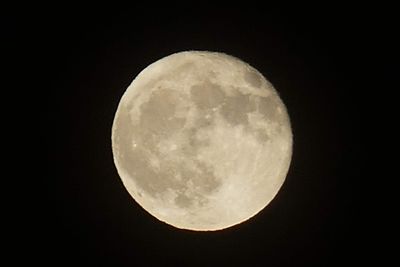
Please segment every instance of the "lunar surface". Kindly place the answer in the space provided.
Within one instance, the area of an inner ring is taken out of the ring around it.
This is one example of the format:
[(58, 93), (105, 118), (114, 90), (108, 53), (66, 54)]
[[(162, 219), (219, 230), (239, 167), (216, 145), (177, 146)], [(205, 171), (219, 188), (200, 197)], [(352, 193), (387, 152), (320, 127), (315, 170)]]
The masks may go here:
[(286, 108), (273, 86), (255, 69), (237, 58), (220, 53), (195, 51), (189, 51), (170, 55), (148, 66), (137, 76), (121, 98), (114, 120), (112, 131), (112, 147), (115, 165), (125, 187), (137, 203), (156, 218), (175, 227), (200, 231), (207, 231), (223, 229), (245, 221), (266, 207), (275, 196), (286, 178), (292, 155), (292, 136), (289, 117)]

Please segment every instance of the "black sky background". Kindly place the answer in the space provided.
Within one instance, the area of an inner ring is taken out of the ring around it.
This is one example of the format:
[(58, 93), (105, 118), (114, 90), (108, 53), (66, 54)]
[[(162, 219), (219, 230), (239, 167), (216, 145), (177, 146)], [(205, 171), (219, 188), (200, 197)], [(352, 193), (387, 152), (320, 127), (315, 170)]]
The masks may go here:
[[(107, 8), (95, 12), (90, 8), (56, 8), (40, 19), (45, 35), (41, 48), (48, 56), (46, 63), (50, 89), (44, 93), (46, 129), (43, 134), (47, 149), (47, 172), (44, 181), (44, 199), (46, 208), (40, 236), (44, 247), (39, 254), (50, 264), (93, 266), (329, 266), (363, 263), (362, 250), (363, 241), (360, 214), (362, 148), (361, 143), (361, 103), (364, 99), (365, 89), (360, 86), (361, 73), (360, 60), (364, 51), (361, 40), (366, 26), (356, 10), (335, 6), (302, 6), (278, 9), (262, 5), (254, 7), (194, 6), (185, 7), (145, 8), (140, 6), (123, 9)], [(292, 124), (294, 139), (293, 158), (285, 184), (267, 208), (245, 223), (222, 231), (207, 233), (179, 230), (158, 221), (137, 205), (123, 187), (113, 163), (111, 147), (111, 128), (114, 114), (121, 96), (138, 73), (151, 63), (172, 53), (186, 50), (206, 50), (223, 52), (240, 58), (262, 72), (279, 92), (288, 109)]]

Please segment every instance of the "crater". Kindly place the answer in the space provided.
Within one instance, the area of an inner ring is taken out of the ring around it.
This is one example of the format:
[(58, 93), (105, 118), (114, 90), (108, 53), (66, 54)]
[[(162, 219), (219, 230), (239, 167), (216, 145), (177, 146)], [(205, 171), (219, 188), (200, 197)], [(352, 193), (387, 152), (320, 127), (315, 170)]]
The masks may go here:
[(134, 179), (136, 184), (141, 187), (144, 191), (148, 192), (152, 192), (151, 184), (153, 179), (157, 178), (157, 173), (151, 168), (148, 167), (149, 163), (147, 160), (148, 158), (142, 149), (133, 149), (131, 145), (132, 141), (132, 137), (135, 136), (134, 128), (130, 120), (129, 113), (125, 110), (121, 110), (120, 115), (116, 121), (116, 129), (119, 133), (117, 138), (114, 143), (116, 152), (118, 150), (118, 157), (121, 168), (131, 175), (124, 178), (130, 179)]
[[(162, 140), (160, 136), (153, 135), (149, 140), (146, 136), (141, 136), (137, 133), (143, 134), (143, 126), (135, 127), (132, 124), (127, 110), (121, 110), (118, 117), (115, 122), (115, 129), (118, 133), (114, 140), (115, 149), (121, 169), (125, 170), (130, 176), (124, 179), (133, 179), (135, 183), (142, 191), (151, 196), (155, 197), (166, 192), (170, 189), (176, 192), (185, 192), (190, 188), (193, 193), (189, 194), (189, 198), (198, 194), (210, 192), (219, 186), (220, 183), (214, 175), (212, 168), (194, 159), (195, 153), (187, 156), (183, 150), (174, 152), (173, 155), (162, 156), (154, 144), (158, 143)], [(183, 145), (189, 150), (194, 150), (198, 149), (203, 145), (202, 141), (196, 140), (200, 143), (189, 145)], [(191, 203), (186, 197), (182, 196), (177, 200), (182, 207)], [(131, 145), (134, 136), (137, 145), (135, 148)], [(157, 167), (154, 166), (154, 162), (157, 162)], [(150, 144), (144, 142), (150, 140)]]
[(244, 80), (252, 86), (258, 88), (261, 86), (261, 82), (262, 80), (260, 74), (258, 73), (254, 70), (249, 70), (244, 73)]
[(220, 113), (227, 122), (233, 126), (240, 124), (244, 125), (248, 125), (247, 113), (255, 110), (256, 106), (255, 102), (251, 95), (245, 95), (240, 93), (232, 97), (226, 97), (221, 109)]
[(195, 163), (192, 168), (188, 167), (191, 165), (180, 165), (181, 169), (181, 173), (180, 173), (183, 178), (182, 184), (185, 184), (183, 188), (179, 193), (174, 202), (179, 206), (185, 208), (193, 205), (195, 201), (200, 205), (204, 204), (205, 201), (204, 196), (209, 194), (215, 191), (220, 187), (221, 183), (213, 174), (212, 168), (207, 167), (204, 163), (195, 160), (191, 163)]
[[(179, 166), (161, 158), (156, 148), (156, 144), (160, 141), (160, 136), (154, 134), (150, 134), (146, 124), (141, 124), (136, 128), (132, 123), (127, 110), (121, 107), (121, 111), (115, 123), (116, 130), (118, 134), (114, 141), (115, 151), (118, 151), (117, 157), (122, 169), (126, 171), (130, 176), (125, 178), (134, 180), (136, 185), (151, 196), (156, 196), (157, 193), (163, 192), (169, 188), (178, 189), (183, 187), (175, 178), (177, 170), (179, 170)], [(133, 137), (138, 146), (133, 148), (132, 143)], [(154, 163), (157, 163), (156, 168)], [(145, 115), (146, 113), (141, 114)]]
[(280, 103), (278, 98), (276, 95), (272, 95), (266, 98), (259, 98), (258, 107), (259, 112), (263, 115), (268, 119), (272, 121), (278, 121), (280, 120), (282, 115), (279, 111), (278, 107), (280, 107), (281, 103)]
[(222, 90), (219, 85), (206, 81), (206, 82), (199, 84), (193, 85), (190, 90), (191, 94), (191, 99), (199, 109), (211, 109), (216, 107), (220, 105), (222, 102), (225, 96), (224, 92)]
[(144, 130), (148, 136), (152, 134), (156, 134), (169, 136), (178, 130), (182, 129), (186, 120), (183, 118), (177, 118), (175, 115), (177, 102), (178, 104), (180, 100), (180, 96), (178, 92), (174, 90), (168, 89), (160, 89), (153, 92), (151, 97), (148, 102), (143, 104), (141, 107), (141, 112), (140, 121), (138, 127)]
[(256, 129), (255, 132), (255, 136), (258, 141), (262, 143), (265, 143), (269, 141), (270, 140), (270, 136), (267, 134), (266, 130), (262, 129)]
[(202, 148), (203, 147), (208, 146), (210, 145), (210, 141), (208, 139), (200, 138), (199, 137), (199, 128), (193, 128), (189, 130), (188, 131), (188, 144), (184, 152), (186, 155), (195, 156), (198, 150)]
[(213, 169), (208, 167), (207, 165), (201, 162), (197, 161), (197, 166), (201, 174), (198, 178), (193, 181), (194, 187), (200, 189), (198, 190), (205, 193), (209, 193), (213, 192), (220, 187), (221, 183), (221, 181), (214, 176)]
[(190, 198), (183, 193), (179, 193), (177, 197), (175, 199), (175, 203), (178, 207), (185, 208), (189, 207), (193, 205), (193, 199)]

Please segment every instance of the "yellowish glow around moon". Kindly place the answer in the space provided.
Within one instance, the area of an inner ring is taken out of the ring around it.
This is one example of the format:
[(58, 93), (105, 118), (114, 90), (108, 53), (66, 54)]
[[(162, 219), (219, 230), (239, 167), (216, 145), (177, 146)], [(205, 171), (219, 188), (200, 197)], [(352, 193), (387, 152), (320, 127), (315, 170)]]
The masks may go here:
[(112, 146), (115, 165), (125, 187), (138, 204), (159, 220), (179, 228), (202, 231), (223, 229), (245, 221), (266, 207), (275, 196), (285, 180), (291, 160), (292, 148), (292, 136), (289, 118), (285, 107), (273, 86), (256, 70), (239, 59), (220, 53), (191, 51), (178, 53), (168, 56), (150, 65), (139, 74), (128, 88), (121, 99), (114, 120), (112, 131)]

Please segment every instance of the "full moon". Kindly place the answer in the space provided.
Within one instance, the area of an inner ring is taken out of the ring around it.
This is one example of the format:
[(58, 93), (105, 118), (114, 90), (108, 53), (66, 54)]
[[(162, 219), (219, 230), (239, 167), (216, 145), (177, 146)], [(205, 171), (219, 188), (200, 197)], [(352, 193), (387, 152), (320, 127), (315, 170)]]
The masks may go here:
[(159, 60), (145, 68), (134, 80), (122, 96), (116, 112), (112, 128), (112, 148), (114, 160), (118, 173), (125, 187), (134, 200), (149, 213), (161, 221), (178, 228), (200, 231), (210, 231), (223, 229), (244, 222), (264, 209), (276, 195), (284, 182), (289, 168), (292, 152), (292, 134), (289, 117), (285, 106), (275, 89), (262, 74), (248, 64), (234, 57), (222, 53), (199, 51), (188, 51), (173, 54)]

